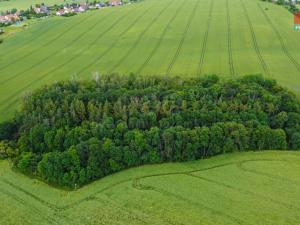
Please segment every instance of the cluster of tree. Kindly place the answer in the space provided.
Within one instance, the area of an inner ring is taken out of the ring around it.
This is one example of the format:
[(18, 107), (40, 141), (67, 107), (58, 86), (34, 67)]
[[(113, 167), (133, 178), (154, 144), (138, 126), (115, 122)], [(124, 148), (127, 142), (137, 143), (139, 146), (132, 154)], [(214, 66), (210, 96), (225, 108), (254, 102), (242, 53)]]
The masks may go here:
[[(5, 33), (4, 29), (0, 28), (0, 36), (4, 34)], [(4, 40), (1, 38), (0, 39), (0, 44), (2, 44)], [(0, 27), (3, 27), (1, 25), (3, 24), (1, 22)]]
[[(0, 23), (0, 27), (3, 28), (4, 28), (8, 26), (10, 26), (10, 24), (2, 23)], [(3, 29), (2, 28), (2, 30), (3, 30)], [(2, 32), (2, 34), (3, 34), (3, 33)]]
[(287, 0), (276, 0), (278, 1), (270, 0), (262, 0), (260, 1), (268, 2), (272, 2), (272, 3), (274, 2), (279, 5), (283, 6), (291, 12), (294, 13), (299, 12), (299, 9), (296, 4), (298, 4), (300, 1), (296, 0), (297, 1)]
[[(48, 14), (46, 13), (36, 13), (33, 7), (34, 6), (29, 6), (31, 7), (25, 10), (20, 10), (20, 15), (22, 20), (24, 18), (29, 19), (36, 18), (40, 18), (48, 16)], [(37, 4), (35, 7), (39, 7), (41, 6)]]
[(300, 103), (292, 93), (278, 85), (274, 80), (269, 80), (259, 76), (248, 76), (233, 80), (221, 80), (216, 76), (185, 80), (178, 78), (141, 77), (112, 75), (110, 76), (96, 77), (94, 82), (66, 81), (47, 86), (25, 97), (23, 107), (13, 122), (4, 123), (0, 127), (0, 139), (10, 140), (16, 149), (14, 163), (21, 171), (39, 176), (48, 182), (74, 188), (125, 168), (151, 163), (194, 160), (228, 152), (253, 150), (284, 149), (300, 149)]
[(12, 8), (12, 9), (4, 11), (0, 11), (0, 15), (3, 16), (9, 14), (13, 14), (17, 12), (17, 9), (16, 8)]

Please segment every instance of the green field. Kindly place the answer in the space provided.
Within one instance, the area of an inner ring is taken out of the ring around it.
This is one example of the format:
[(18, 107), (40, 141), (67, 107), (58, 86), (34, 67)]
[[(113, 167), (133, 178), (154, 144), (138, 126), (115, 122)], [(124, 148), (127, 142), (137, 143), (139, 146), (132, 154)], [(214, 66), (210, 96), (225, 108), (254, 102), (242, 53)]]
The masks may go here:
[(40, 22), (6, 40), (0, 47), (0, 120), (10, 117), (19, 105), (22, 96), (28, 91), (61, 79), (69, 79), (74, 76), (80, 79), (90, 79), (93, 72), (106, 73), (116, 72), (121, 74), (136, 73), (144, 76), (149, 74), (191, 76), (207, 74), (217, 74), (227, 77), (239, 75), (259, 73), (276, 79), (282, 84), (288, 87), (299, 95), (300, 59), (300, 32), (293, 32), (293, 16), (288, 10), (274, 4), (253, 0), (178, 0), (174, 1), (149, 0), (123, 7), (108, 8), (87, 13), (71, 18), (51, 18)]
[(300, 183), (300, 152), (272, 152), (244, 153), (231, 154), (215, 157), (210, 159), (186, 163), (163, 164), (130, 169), (102, 179), (74, 192), (70, 192), (53, 188), (39, 181), (14, 172), (7, 161), (0, 162), (0, 196), (1, 200), (0, 217), (0, 224), (10, 225), (73, 224), (71, 225), (81, 224), (90, 225), (103, 224), (107, 225), (112, 224), (186, 224), (190, 225), (197, 224), (264, 224), (295, 225), (300, 223), (299, 207)]

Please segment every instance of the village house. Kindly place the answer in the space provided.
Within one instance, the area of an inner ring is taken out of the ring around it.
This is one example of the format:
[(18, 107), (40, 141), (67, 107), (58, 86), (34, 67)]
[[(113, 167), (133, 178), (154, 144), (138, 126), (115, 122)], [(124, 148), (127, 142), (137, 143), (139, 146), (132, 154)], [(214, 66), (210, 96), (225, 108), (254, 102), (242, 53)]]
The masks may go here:
[(96, 3), (96, 4), (92, 6), (90, 4), (89, 8), (93, 9), (94, 8), (98, 9), (104, 7), (108, 6), (104, 3), (102, 2), (98, 2), (100, 3)]
[(89, 6), (85, 3), (78, 4), (74, 3), (70, 5), (65, 5), (63, 9), (61, 9), (57, 10), (56, 15), (58, 16), (62, 16), (69, 13), (81, 13), (87, 11), (89, 8)]
[(110, 6), (117, 6), (122, 5), (122, 1), (120, 0), (110, 0), (109, 3)]
[(7, 25), (20, 21), (20, 18), (18, 14), (6, 14), (8, 15), (0, 16), (0, 23)]
[(89, 8), (88, 4), (84, 3), (81, 3), (79, 9), (80, 10), (83, 12), (89, 9)]
[(64, 15), (72, 12), (72, 10), (66, 7), (62, 8), (64, 9), (59, 9), (56, 13), (57, 16), (63, 16)]
[(33, 8), (34, 12), (37, 14), (45, 14), (49, 15), (50, 13), (50, 12), (47, 6), (41, 5), (43, 6)]
[(84, 11), (88, 10), (88, 6), (85, 4), (80, 4), (79, 6), (73, 7), (71, 9), (72, 12), (79, 13), (86, 12)]

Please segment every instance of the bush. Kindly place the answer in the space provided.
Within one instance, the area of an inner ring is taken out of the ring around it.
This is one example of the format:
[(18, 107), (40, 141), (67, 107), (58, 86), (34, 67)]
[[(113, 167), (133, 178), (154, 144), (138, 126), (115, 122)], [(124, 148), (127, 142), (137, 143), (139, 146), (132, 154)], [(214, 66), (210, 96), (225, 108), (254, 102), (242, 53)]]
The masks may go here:
[(16, 123), (15, 122), (11, 122), (7, 121), (7, 122), (0, 123), (0, 141), (3, 140), (10, 140), (15, 139), (13, 138), (17, 135), (17, 131), (18, 127)]
[(1, 141), (0, 144), (0, 159), (3, 159), (12, 158), (16, 157), (18, 152), (11, 147), (10, 147), (8, 142), (4, 141)]
[(23, 152), (17, 162), (17, 166), (22, 172), (27, 173), (35, 174), (35, 173), (37, 170), (38, 156), (34, 154), (31, 152)]
[(300, 150), (300, 133), (296, 132), (298, 133), (293, 133), (291, 140), (292, 149), (296, 150)]
[(71, 17), (77, 15), (77, 13), (73, 12), (69, 12), (71, 13), (66, 13), (61, 16), (65, 17)]

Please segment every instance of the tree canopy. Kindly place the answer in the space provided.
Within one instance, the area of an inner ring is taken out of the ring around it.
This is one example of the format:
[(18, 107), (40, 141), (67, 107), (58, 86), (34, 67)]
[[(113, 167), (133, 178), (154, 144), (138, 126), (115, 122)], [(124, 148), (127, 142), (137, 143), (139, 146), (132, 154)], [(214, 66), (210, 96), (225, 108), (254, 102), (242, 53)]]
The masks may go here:
[(22, 109), (16, 116), (13, 122), (7, 122), (0, 125), (0, 138), (9, 139), (17, 151), (13, 154), (15, 166), (25, 173), (29, 173), (40, 177), (50, 183), (75, 188), (125, 168), (152, 163), (195, 160), (227, 152), (254, 150), (280, 150), (300, 148), (300, 104), (296, 96), (272, 80), (257, 75), (221, 81), (217, 76), (189, 79), (163, 77), (145, 77), (112, 75), (100, 77), (91, 82), (68, 81), (60, 82), (44, 87), (25, 97)]

